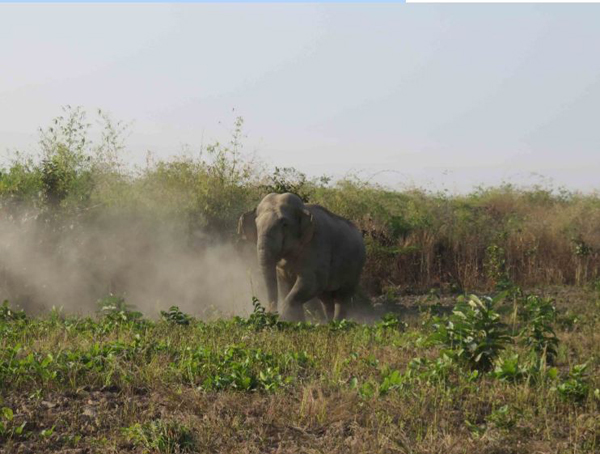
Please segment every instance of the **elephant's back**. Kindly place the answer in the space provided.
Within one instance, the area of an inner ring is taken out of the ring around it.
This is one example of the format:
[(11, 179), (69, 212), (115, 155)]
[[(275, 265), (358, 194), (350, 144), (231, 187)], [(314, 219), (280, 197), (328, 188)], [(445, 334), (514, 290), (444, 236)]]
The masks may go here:
[(340, 285), (347, 283), (354, 285), (360, 274), (365, 261), (366, 253), (362, 233), (352, 222), (327, 210), (319, 205), (306, 205), (309, 210), (317, 220), (316, 232), (318, 236), (319, 250), (328, 250), (330, 263), (330, 279)]

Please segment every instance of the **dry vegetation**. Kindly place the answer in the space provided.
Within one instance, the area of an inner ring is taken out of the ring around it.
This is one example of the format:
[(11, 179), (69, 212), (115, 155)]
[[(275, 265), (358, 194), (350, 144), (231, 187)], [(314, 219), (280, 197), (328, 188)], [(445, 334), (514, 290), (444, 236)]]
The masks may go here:
[[(351, 178), (333, 183), (326, 178), (311, 180), (290, 168), (268, 172), (242, 155), (242, 121), (236, 122), (230, 143), (209, 145), (200, 156), (183, 156), (130, 171), (121, 163), (123, 127), (103, 114), (101, 139), (91, 143), (85, 114), (80, 109), (69, 109), (42, 132), (40, 157), (17, 157), (0, 175), (0, 299), (10, 300), (0, 308), (0, 453), (187, 452), (359, 453), (372, 452), (431, 453), (591, 453), (600, 451), (600, 361), (597, 332), (600, 327), (600, 197), (549, 188), (482, 188), (462, 197), (419, 190), (392, 191)], [(292, 191), (355, 221), (364, 232), (369, 255), (363, 281), (363, 306), (355, 309), (356, 319), (372, 321), (367, 325), (346, 321), (329, 324), (286, 324), (252, 306), (243, 246), (235, 243), (236, 218), (271, 191)], [(475, 291), (495, 298), (472, 298), (457, 302), (459, 295)]]

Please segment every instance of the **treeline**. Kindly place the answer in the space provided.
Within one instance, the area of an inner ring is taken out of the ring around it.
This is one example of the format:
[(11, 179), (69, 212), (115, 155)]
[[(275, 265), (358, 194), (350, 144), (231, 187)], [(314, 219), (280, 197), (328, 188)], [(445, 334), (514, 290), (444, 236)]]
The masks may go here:
[(0, 171), (0, 212), (3, 222), (35, 222), (40, 229), (53, 232), (54, 238), (74, 235), (78, 226), (99, 223), (128, 223), (132, 218), (145, 220), (147, 227), (170, 225), (180, 230), (193, 249), (216, 239), (234, 240), (238, 216), (254, 206), (267, 192), (295, 192), (309, 202), (322, 204), (334, 212), (352, 219), (364, 233), (368, 249), (368, 260), (364, 276), (364, 289), (373, 294), (398, 286), (407, 291), (422, 291), (435, 286), (450, 290), (487, 289), (513, 285), (530, 286), (554, 284), (582, 285), (596, 282), (599, 277), (600, 227), (600, 197), (596, 194), (587, 194), (541, 187), (521, 188), (510, 185), (478, 188), (466, 196), (416, 189), (394, 191), (353, 178), (333, 182), (328, 178), (310, 178), (290, 168), (270, 170), (242, 153), (242, 119), (236, 120), (229, 143), (214, 143), (195, 155), (185, 154), (165, 160), (149, 160), (146, 166), (133, 170), (124, 165), (122, 159), (126, 127), (101, 112), (102, 132), (95, 142), (90, 140), (90, 129), (85, 112), (77, 108), (66, 108), (64, 115), (53, 120), (50, 127), (40, 131), (40, 154), (34, 158), (18, 155)]

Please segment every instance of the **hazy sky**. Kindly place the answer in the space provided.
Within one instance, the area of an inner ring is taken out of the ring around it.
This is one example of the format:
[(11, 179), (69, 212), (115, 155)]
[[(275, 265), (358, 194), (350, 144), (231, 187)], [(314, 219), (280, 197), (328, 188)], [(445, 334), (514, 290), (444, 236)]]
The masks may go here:
[(390, 185), (417, 185), (463, 191), (478, 183), (539, 182), (538, 173), (560, 185), (586, 190), (600, 189), (600, 5), (417, 5), (395, 4), (134, 4), (0, 5), (0, 149), (35, 149), (37, 127), (46, 125), (67, 104), (109, 110), (117, 120), (134, 121), (128, 144), (130, 161), (141, 163), (148, 149), (161, 158), (180, 152), (183, 143), (199, 148), (200, 144), (225, 139), (236, 114), (245, 118), (246, 146), (272, 165), (293, 166), (312, 175), (329, 174), (337, 177), (353, 171)]

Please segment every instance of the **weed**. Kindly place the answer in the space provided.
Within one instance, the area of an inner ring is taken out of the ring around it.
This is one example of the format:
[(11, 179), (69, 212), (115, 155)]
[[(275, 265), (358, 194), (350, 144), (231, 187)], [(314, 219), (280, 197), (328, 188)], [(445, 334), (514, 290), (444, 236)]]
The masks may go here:
[(340, 320), (331, 320), (328, 324), (329, 331), (336, 332), (348, 331), (357, 327), (357, 323), (353, 321), (346, 319)]
[(502, 293), (494, 298), (486, 297), (480, 298), (472, 294), (467, 297), (460, 297), (452, 315), (446, 319), (438, 318), (434, 325), (436, 330), (430, 338), (435, 342), (440, 343), (451, 349), (456, 358), (464, 362), (474, 369), (482, 371), (486, 371), (492, 368), (495, 360), (511, 340), (506, 326), (500, 319), (500, 315), (494, 310), (494, 306), (505, 297)]
[(576, 365), (570, 370), (568, 378), (556, 386), (556, 390), (561, 398), (565, 400), (570, 400), (580, 402), (587, 398), (590, 388), (586, 372), (589, 364), (579, 364), (581, 365)]
[(15, 310), (11, 308), (8, 301), (5, 299), (0, 307), (0, 321), (15, 321), (19, 320), (23, 321), (28, 320), (25, 311), (21, 310)]
[(493, 372), (493, 376), (501, 380), (512, 382), (517, 382), (525, 379), (528, 375), (528, 369), (521, 362), (521, 358), (518, 353), (514, 353), (499, 359)]
[(7, 407), (0, 407), (0, 440), (6, 440), (15, 437), (27, 436), (25, 429), (27, 423), (26, 421), (18, 425), (14, 421), (14, 414), (11, 408)]
[[(283, 386), (291, 381), (291, 377), (284, 377), (281, 372), (282, 366), (278, 358), (259, 349), (250, 349), (240, 345), (233, 345), (226, 348), (222, 351), (212, 351), (205, 348), (199, 348), (187, 351), (186, 358), (182, 361), (181, 366), (192, 383), (198, 383), (199, 388), (205, 390), (218, 390), (229, 389), (241, 391), (249, 391), (256, 390), (273, 391)], [(283, 363), (288, 365), (296, 358), (292, 356), (287, 358)]]
[(282, 328), (287, 325), (285, 323), (279, 320), (279, 314), (267, 312), (265, 308), (261, 304), (257, 297), (252, 297), (253, 310), (252, 314), (246, 319), (240, 317), (236, 317), (237, 323), (243, 326), (251, 327), (257, 331), (260, 331), (265, 329)]
[(166, 454), (193, 452), (195, 451), (195, 441), (192, 430), (184, 424), (174, 421), (159, 419), (153, 421), (142, 423), (144, 424), (137, 423), (129, 427), (122, 429), (125, 438), (136, 446)]
[(395, 313), (388, 313), (383, 315), (381, 319), (376, 325), (376, 327), (386, 329), (391, 329), (404, 330), (407, 328), (407, 324), (401, 320), (400, 315)]
[(532, 348), (539, 356), (543, 357), (551, 365), (557, 353), (559, 341), (552, 326), (556, 319), (556, 311), (553, 300), (548, 298), (543, 298), (533, 295), (529, 295), (524, 298), (521, 316), (525, 322), (525, 324), (520, 333), (525, 345)]
[(107, 321), (116, 323), (123, 322), (129, 322), (139, 320), (144, 316), (141, 312), (133, 310), (133, 307), (126, 303), (125, 298), (112, 294), (98, 301), (99, 310), (102, 315)]
[(168, 311), (160, 311), (161, 318), (165, 321), (169, 323), (180, 325), (189, 325), (193, 318), (190, 316), (184, 313), (176, 306), (171, 306)]

